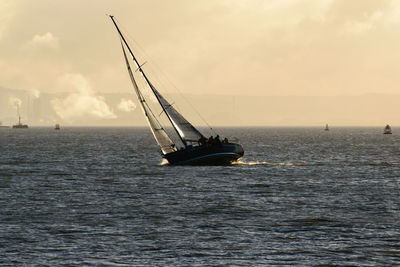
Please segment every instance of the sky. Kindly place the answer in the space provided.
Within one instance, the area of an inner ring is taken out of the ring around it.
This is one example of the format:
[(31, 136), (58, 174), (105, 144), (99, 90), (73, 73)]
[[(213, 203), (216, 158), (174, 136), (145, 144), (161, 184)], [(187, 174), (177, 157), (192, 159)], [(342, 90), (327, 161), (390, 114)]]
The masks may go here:
[[(145, 68), (161, 69), (164, 76), (184, 94), (242, 96), (355, 96), (369, 94), (400, 94), (400, 52), (400, 0), (209, 0), (197, 1), (173, 0), (68, 0), (1, 0), (0, 8), (0, 87), (31, 91), (34, 98), (46, 93), (66, 93), (65, 97), (52, 99), (51, 103), (59, 119), (69, 119), (69, 123), (74, 124), (74, 117), (85, 115), (112, 120), (117, 118), (115, 110), (134, 110), (137, 104), (135, 97), (121, 99), (117, 106), (110, 108), (103, 94), (133, 92), (124, 64), (118, 36), (107, 14), (115, 16), (140, 56), (138, 60), (151, 62)], [(160, 88), (161, 93), (170, 93), (170, 89)], [(10, 105), (16, 105), (14, 100), (9, 100)]]

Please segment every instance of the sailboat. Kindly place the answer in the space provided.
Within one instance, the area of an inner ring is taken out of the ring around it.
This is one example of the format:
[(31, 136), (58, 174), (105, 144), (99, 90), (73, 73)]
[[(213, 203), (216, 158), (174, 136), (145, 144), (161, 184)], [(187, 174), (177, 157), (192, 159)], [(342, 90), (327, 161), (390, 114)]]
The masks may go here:
[[(146, 74), (135, 56), (118, 26), (113, 16), (109, 15), (120, 37), (122, 50), (128, 72), (135, 92), (153, 135), (161, 151), (163, 158), (173, 165), (228, 165), (240, 159), (244, 154), (244, 150), (240, 144), (230, 142), (225, 138), (222, 142), (218, 136), (214, 139), (211, 137), (208, 139), (176, 110), (173, 105), (164, 98), (152, 83)], [(125, 48), (126, 47), (137, 69), (140, 73), (145, 82), (145, 84), (151, 91), (154, 95), (162, 109), (162, 113), (165, 114), (183, 146), (179, 149), (167, 133), (151, 109), (137, 83), (133, 74)]]
[(383, 135), (384, 134), (392, 134), (392, 131), (390, 125), (387, 124), (384, 129)]
[(327, 123), (324, 130), (326, 131), (329, 131), (329, 127)]
[(54, 129), (56, 130), (60, 130), (60, 125), (59, 124), (55, 124), (55, 128)]
[(18, 119), (18, 124), (14, 125), (13, 124), (13, 128), (21, 128), (25, 129), (28, 128), (28, 125), (24, 124), (21, 123), (21, 118), (19, 110), (19, 106), (17, 106), (17, 110), (19, 121)]

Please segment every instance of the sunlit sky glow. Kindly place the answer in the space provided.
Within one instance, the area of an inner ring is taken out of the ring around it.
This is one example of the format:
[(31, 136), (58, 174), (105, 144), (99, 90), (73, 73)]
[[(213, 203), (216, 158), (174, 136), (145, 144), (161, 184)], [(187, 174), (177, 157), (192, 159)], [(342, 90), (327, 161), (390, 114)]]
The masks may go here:
[[(141, 0), (99, 0), (95, 1), (83, 0), (2, 0), (0, 6), (0, 87), (45, 92), (61, 92), (78, 93), (83, 90), (66, 81), (65, 77), (74, 77), (87, 84), (85, 93), (96, 98), (96, 94), (122, 92), (131, 92), (131, 85), (123, 63), (118, 36), (110, 20), (105, 14), (113, 14), (129, 34), (171, 79), (184, 94), (212, 94), (236, 96), (246, 95), (277, 96), (323, 96), (377, 94), (400, 94), (400, 63), (400, 1), (394, 0), (228, 0), (185, 1)], [(127, 110), (136, 104), (131, 101), (120, 105)], [(112, 109), (107, 116), (112, 117)]]

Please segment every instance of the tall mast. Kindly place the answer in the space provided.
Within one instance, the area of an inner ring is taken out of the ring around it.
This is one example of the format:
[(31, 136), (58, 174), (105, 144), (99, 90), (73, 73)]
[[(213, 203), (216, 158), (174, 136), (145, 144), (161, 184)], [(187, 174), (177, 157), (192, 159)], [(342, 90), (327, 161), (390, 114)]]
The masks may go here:
[(124, 46), (121, 39), (121, 46), (128, 71), (129, 75), (142, 109), (155, 139), (160, 147), (163, 154), (165, 154), (176, 151), (175, 145), (167, 134), (158, 120), (150, 108), (147, 104), (138, 87), (134, 77), (125, 51)]
[(143, 77), (155, 96), (163, 110), (177, 134), (184, 145), (185, 147), (187, 146), (186, 142), (181, 136), (178, 130), (175, 126), (171, 118), (167, 112), (166, 111), (160, 100), (158, 94), (154, 93), (153, 86), (142, 69), (141, 66), (137, 60), (128, 44), (114, 19), (114, 16), (110, 15), (109, 16), (111, 19), (119, 34), (127, 48), (138, 69), (143, 76)]

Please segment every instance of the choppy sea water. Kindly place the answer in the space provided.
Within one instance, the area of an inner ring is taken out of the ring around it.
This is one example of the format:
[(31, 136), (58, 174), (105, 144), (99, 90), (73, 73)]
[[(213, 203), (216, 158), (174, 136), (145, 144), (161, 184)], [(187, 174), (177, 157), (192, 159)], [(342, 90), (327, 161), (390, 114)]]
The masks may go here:
[(149, 130), (145, 128), (63, 128), (59, 132), (48, 128), (0, 129), (0, 266), (272, 266), (276, 265), (315, 266), (337, 265), (358, 266), (391, 266), (400, 264), (400, 129), (393, 128), (394, 135), (382, 135), (382, 128), (333, 128), (328, 133), (318, 128), (239, 128), (221, 129), (221, 133), (238, 138), (246, 151), (243, 162), (233, 166), (218, 167), (170, 166), (163, 164)]

